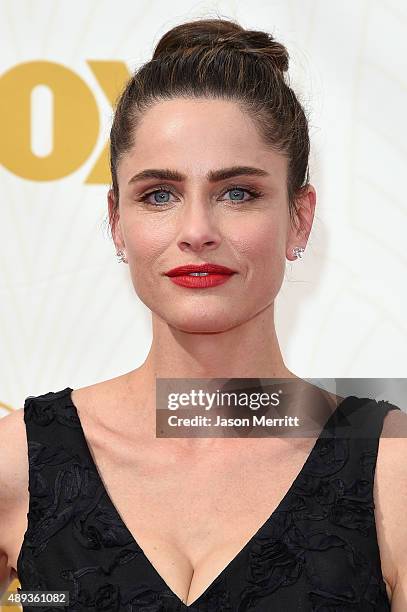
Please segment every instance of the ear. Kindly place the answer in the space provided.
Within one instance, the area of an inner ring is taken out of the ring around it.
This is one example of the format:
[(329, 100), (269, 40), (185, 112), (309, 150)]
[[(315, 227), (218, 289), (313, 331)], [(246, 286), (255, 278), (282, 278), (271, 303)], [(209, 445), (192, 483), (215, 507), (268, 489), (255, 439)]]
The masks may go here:
[(297, 246), (305, 249), (312, 226), (316, 203), (316, 192), (313, 186), (308, 183), (301, 191), (296, 200), (296, 205), (297, 211), (294, 226), (290, 219), (287, 235), (287, 245), (286, 258), (293, 261), (297, 258), (293, 253), (293, 248)]
[(118, 201), (117, 204), (115, 198), (113, 189), (112, 188), (108, 190), (107, 199), (108, 203), (109, 223), (113, 239), (115, 244), (116, 250), (123, 250), (125, 246), (124, 243), (121, 232), (121, 229), (119, 221), (120, 217)]

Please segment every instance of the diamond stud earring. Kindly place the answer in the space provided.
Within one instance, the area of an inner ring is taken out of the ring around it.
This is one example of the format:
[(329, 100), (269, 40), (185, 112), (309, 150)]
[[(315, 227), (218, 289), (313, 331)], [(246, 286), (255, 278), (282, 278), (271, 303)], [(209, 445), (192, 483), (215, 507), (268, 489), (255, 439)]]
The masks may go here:
[(293, 254), (298, 258), (302, 258), (303, 254), (305, 250), (304, 247), (294, 247), (293, 250)]
[(118, 257), (118, 261), (119, 263), (122, 262), (127, 263), (127, 259), (125, 258), (125, 254), (122, 250), (118, 250), (120, 251), (117, 251), (116, 256)]

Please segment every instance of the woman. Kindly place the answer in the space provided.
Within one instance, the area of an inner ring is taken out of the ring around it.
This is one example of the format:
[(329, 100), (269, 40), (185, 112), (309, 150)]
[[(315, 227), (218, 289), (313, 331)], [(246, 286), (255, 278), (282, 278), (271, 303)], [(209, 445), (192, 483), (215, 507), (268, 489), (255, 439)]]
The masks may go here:
[[(309, 146), (307, 120), (299, 101), (284, 79), (288, 66), (288, 51), (268, 33), (245, 30), (232, 21), (214, 19), (185, 23), (164, 34), (152, 58), (131, 78), (119, 100), (111, 132), (112, 189), (108, 193), (109, 220), (120, 261), (127, 263), (136, 293), (152, 311), (153, 341), (145, 363), (122, 376), (80, 389), (67, 389), (27, 398), (24, 408), (0, 422), (3, 447), (12, 435), (16, 445), (0, 456), (3, 518), (0, 539), (5, 571), (13, 569), (24, 590), (69, 591), (69, 610), (217, 611), (322, 610), (391, 610), (406, 610), (406, 521), (399, 519), (407, 488), (404, 468), (407, 452), (403, 437), (398, 441), (383, 439), (406, 425), (406, 418), (396, 406), (383, 402), (369, 403), (353, 396), (344, 399), (328, 395), (331, 415), (317, 437), (289, 441), (277, 438), (159, 438), (155, 431), (155, 398), (157, 378), (286, 379), (298, 383), (295, 400), (302, 409), (306, 390), (312, 406), (320, 392), (294, 375), (284, 364), (274, 326), (274, 302), (283, 281), (286, 259), (293, 261), (306, 249), (317, 197), (308, 177)], [(373, 437), (362, 439), (321, 439), (341, 411), (360, 427), (365, 425), (368, 408)], [(207, 276), (171, 275), (174, 268), (190, 264), (197, 275), (209, 264), (227, 268), (227, 280), (212, 272)], [(28, 441), (30, 498), (27, 489), (26, 437)], [(389, 483), (396, 483), (400, 496), (392, 496)]]

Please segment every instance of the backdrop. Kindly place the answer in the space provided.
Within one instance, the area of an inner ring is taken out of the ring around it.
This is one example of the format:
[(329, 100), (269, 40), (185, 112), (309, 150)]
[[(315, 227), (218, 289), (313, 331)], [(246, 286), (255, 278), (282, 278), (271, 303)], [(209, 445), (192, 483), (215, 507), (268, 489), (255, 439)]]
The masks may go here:
[(84, 0), (72, 2), (49, 0), (2, 0), (0, 4), (1, 120), (0, 140), (2, 217), (0, 287), (0, 417), (21, 406), (26, 396), (88, 385), (126, 372), (143, 363), (151, 341), (150, 313), (133, 292), (128, 266), (116, 262), (114, 245), (108, 234), (106, 196), (109, 182), (106, 149), (114, 99), (131, 71), (149, 58), (161, 34), (182, 21), (203, 17), (233, 17), (246, 27), (268, 30), (287, 46), (291, 59), (291, 83), (302, 99), (310, 118), (312, 146), (311, 179), (318, 193), (316, 216), (304, 259), (287, 264), (285, 281), (276, 303), (276, 324), (285, 363), (301, 377), (405, 377), (407, 328), (402, 305), (406, 305), (406, 208), (404, 188), (407, 132), (404, 110), (407, 106), (406, 44), (407, 6), (402, 0), (315, 0), (195, 2), (154, 0)]
[(405, 45), (406, 4), (395, 0), (306, 1), (192, 2), (85, 0), (79, 3), (47, 1), (1, 0), (0, 13), (1, 188), (2, 196), (0, 394), (2, 414), (23, 404), (24, 397), (70, 386), (75, 388), (116, 376), (137, 366), (144, 360), (151, 340), (150, 313), (134, 292), (127, 266), (117, 264), (114, 245), (108, 233), (106, 195), (110, 178), (107, 161), (107, 142), (114, 99), (130, 72), (150, 57), (155, 43), (168, 28), (187, 19), (218, 16), (237, 18), (244, 27), (267, 29), (286, 45), (291, 57), (291, 83), (302, 99), (309, 116), (312, 143), (311, 179), (317, 191), (316, 217), (303, 261), (287, 262), (285, 281), (276, 303), (276, 325), (286, 365), (300, 377), (404, 377), (407, 328), (402, 307), (406, 297), (405, 270), (406, 205), (404, 195), (407, 126), (403, 110), (407, 106)]
[(141, 364), (151, 341), (150, 314), (134, 292), (127, 266), (116, 262), (114, 245), (108, 233), (106, 195), (108, 188), (107, 144), (113, 101), (130, 72), (150, 57), (155, 43), (168, 28), (187, 19), (215, 16), (236, 17), (244, 27), (267, 29), (286, 45), (291, 56), (291, 84), (301, 97), (309, 115), (312, 144), (311, 179), (318, 193), (316, 216), (304, 260), (287, 262), (286, 277), (276, 304), (276, 325), (285, 361), (290, 369), (302, 377), (405, 377), (406, 327), (402, 306), (406, 299), (405, 270), (406, 206), (404, 192), (407, 128), (403, 110), (407, 107), (405, 33), (407, 7), (401, 0), (306, 1), (191, 2), (84, 0), (80, 2), (4, 0), (0, 3), (1, 119), (1, 190), (2, 194), (0, 396), (2, 414), (21, 406), (25, 397), (70, 386), (75, 388), (116, 376)]

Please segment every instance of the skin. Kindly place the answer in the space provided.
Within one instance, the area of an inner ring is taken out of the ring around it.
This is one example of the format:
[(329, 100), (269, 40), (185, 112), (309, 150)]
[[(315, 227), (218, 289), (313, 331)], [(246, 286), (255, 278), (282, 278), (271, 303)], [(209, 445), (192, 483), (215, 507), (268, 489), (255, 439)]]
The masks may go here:
[[(146, 112), (136, 132), (132, 149), (120, 160), (117, 171), (119, 190), (118, 213), (111, 228), (116, 248), (125, 252), (134, 288), (139, 297), (152, 313), (153, 341), (147, 358), (142, 367), (129, 374), (152, 389), (156, 377), (296, 377), (284, 364), (275, 330), (274, 303), (283, 281), (286, 261), (296, 259), (292, 252), (294, 246), (306, 246), (314, 215), (316, 196), (315, 188), (310, 184), (299, 200), (298, 230), (290, 224), (287, 193), (287, 160), (285, 156), (266, 147), (251, 119), (235, 102), (209, 99), (190, 100), (174, 99), (156, 104)], [(228, 282), (215, 288), (190, 290), (174, 284), (162, 273), (179, 265), (207, 261), (225, 265), (238, 272)], [(209, 171), (237, 165), (258, 167), (270, 174), (265, 177), (242, 175), (212, 183), (205, 177)], [(147, 168), (171, 168), (185, 175), (183, 182), (151, 179), (128, 183), (134, 175)], [(263, 197), (253, 200), (247, 191), (231, 192), (233, 185), (263, 192)], [(161, 186), (171, 190), (149, 195), (145, 203), (141, 199), (144, 193)], [(114, 211), (114, 198), (111, 190), (108, 195), (109, 213)]]

